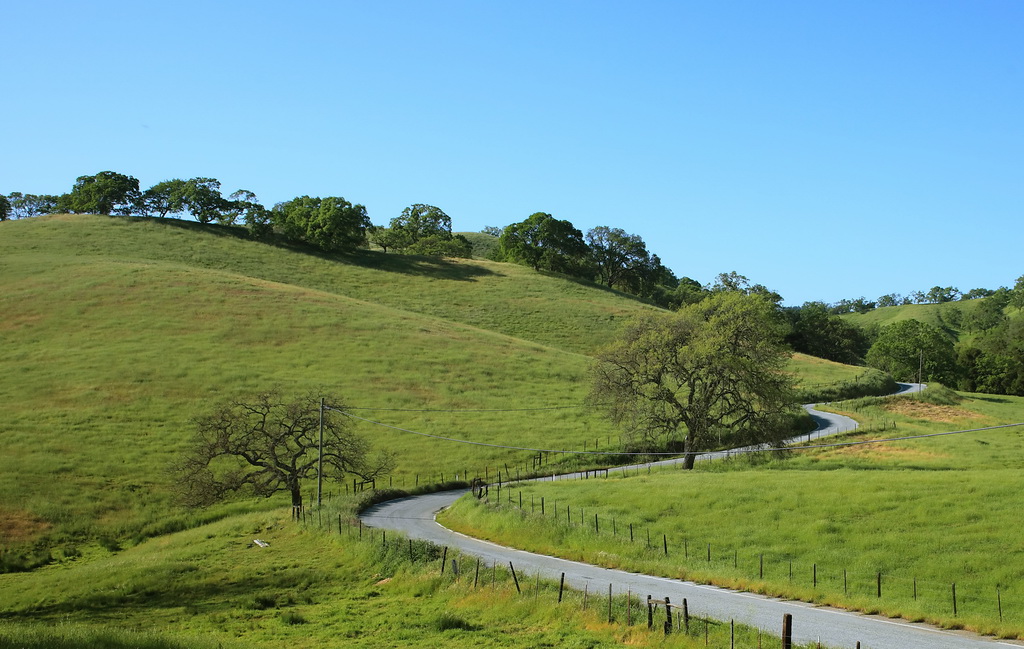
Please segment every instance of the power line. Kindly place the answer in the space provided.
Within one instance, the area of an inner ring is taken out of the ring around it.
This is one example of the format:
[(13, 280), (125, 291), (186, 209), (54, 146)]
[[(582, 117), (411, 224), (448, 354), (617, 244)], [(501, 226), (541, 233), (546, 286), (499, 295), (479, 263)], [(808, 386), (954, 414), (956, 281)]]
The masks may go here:
[[(368, 407), (346, 407), (346, 410), (358, 410), (404, 412), (518, 412), (559, 410), (576, 409), (598, 407), (606, 404), (595, 404), (591, 405), (583, 404), (578, 405), (525, 408), (487, 409), (461, 408), (463, 409), (416, 409), (394, 408)], [(327, 409), (344, 412), (340, 409), (328, 406)]]
[(497, 444), (467, 440), (420, 432), (391, 425), (357, 416), (337, 408), (327, 407), (351, 418), (398, 431), (439, 440), (463, 444), (522, 451), (586, 455), (673, 456), (701, 455), (714, 452), (743, 453), (830, 448), (911, 440), (992, 430), (1021, 426), (1024, 422), (971, 429), (889, 438), (843, 442), (828, 444), (806, 445), (792, 447), (744, 448), (718, 451), (684, 452), (633, 452), (611, 451), (587, 451), (556, 449), (544, 449)]

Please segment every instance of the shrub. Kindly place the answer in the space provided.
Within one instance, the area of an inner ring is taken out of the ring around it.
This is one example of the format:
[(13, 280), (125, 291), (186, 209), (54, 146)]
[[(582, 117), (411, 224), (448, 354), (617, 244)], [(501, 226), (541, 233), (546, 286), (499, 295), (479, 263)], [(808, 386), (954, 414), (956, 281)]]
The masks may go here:
[(439, 631), (445, 631), (454, 629), (470, 631), (474, 630), (474, 626), (462, 618), (450, 613), (444, 612), (435, 620), (435, 628)]
[(852, 399), (861, 397), (890, 395), (898, 389), (897, 383), (889, 374), (873, 368), (869, 368), (853, 380), (844, 381), (828, 386), (798, 390), (798, 396), (801, 403), (814, 403)]

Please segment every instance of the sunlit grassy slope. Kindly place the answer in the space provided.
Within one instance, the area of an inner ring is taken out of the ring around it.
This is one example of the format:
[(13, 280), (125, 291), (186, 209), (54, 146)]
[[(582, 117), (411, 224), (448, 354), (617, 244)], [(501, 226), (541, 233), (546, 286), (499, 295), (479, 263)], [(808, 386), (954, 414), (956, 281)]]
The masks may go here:
[[(57, 541), (84, 535), (147, 536), (188, 523), (187, 517), (168, 524), (168, 465), (192, 432), (190, 420), (226, 400), (276, 386), (293, 395), (324, 385), (365, 418), (416, 431), (507, 445), (560, 449), (616, 445), (618, 433), (584, 403), (590, 352), (614, 336), (620, 321), (648, 306), (615, 292), (506, 264), (407, 257), (364, 251), (344, 258), (249, 241), (241, 230), (178, 221), (81, 216), (58, 216), (0, 223), (0, 366), (0, 397), (6, 408), (0, 426), (5, 452), (0, 455), (0, 544), (15, 544), (48, 535)], [(395, 487), (527, 466), (530, 453), (446, 443), (364, 423), (355, 428), (398, 456)], [(861, 370), (799, 357), (793, 366), (805, 384), (845, 379)], [(466, 412), (553, 406), (566, 409), (523, 412)]]

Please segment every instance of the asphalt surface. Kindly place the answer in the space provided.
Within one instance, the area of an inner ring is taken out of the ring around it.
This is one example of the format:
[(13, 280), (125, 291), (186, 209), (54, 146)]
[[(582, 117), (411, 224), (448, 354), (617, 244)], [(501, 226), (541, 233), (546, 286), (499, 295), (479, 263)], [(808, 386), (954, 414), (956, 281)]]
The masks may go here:
[[(385, 502), (364, 511), (361, 518), (366, 525), (401, 532), (412, 538), (428, 540), (438, 545), (458, 549), (464, 554), (478, 557), (487, 565), (507, 566), (511, 562), (519, 574), (558, 580), (564, 572), (566, 584), (579, 590), (586, 588), (595, 595), (608, 593), (609, 584), (615, 594), (625, 594), (627, 590), (642, 598), (649, 594), (658, 600), (667, 596), (677, 604), (686, 599), (690, 615), (746, 624), (779, 636), (784, 613), (793, 614), (793, 641), (803, 643), (819, 641), (827, 647), (855, 647), (858, 641), (863, 649), (990, 649), (1001, 646), (1022, 647), (1024, 643), (996, 640), (965, 632), (947, 631), (927, 625), (867, 615), (666, 578), (625, 572), (523, 551), (472, 538), (445, 528), (436, 522), (435, 514), (465, 494), (467, 490), (456, 490)], [(855, 429), (857, 423), (846, 417), (817, 411), (811, 406), (804, 406), (820, 425), (810, 440)], [(921, 388), (912, 384), (901, 384), (902, 393)], [(553, 479), (579, 479), (579, 473)], [(705, 455), (711, 458), (727, 456), (728, 452)], [(645, 464), (630, 466), (626, 470), (646, 468)], [(657, 465), (673, 464), (679, 460), (667, 460)]]

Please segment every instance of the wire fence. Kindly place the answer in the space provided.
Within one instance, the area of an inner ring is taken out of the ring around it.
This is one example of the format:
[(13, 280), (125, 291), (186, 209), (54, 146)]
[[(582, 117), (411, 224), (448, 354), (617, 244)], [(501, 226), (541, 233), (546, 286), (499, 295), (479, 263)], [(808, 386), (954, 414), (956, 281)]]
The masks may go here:
[(484, 506), (514, 510), (536, 522), (602, 538), (601, 548), (606, 552), (611, 542), (623, 552), (654, 563), (668, 561), (674, 569), (696, 577), (744, 582), (746, 589), (758, 592), (783, 592), (814, 601), (826, 600), (868, 610), (877, 610), (880, 605), (891, 604), (914, 615), (956, 619), (981, 618), (993, 624), (1006, 622), (1019, 626), (1024, 624), (1024, 594), (1019, 583), (1001, 584), (985, 583), (964, 574), (946, 581), (922, 578), (904, 572), (851, 570), (837, 563), (762, 551), (745, 546), (735, 547), (706, 541), (695, 535), (670, 535), (651, 526), (603, 514), (597, 508), (577, 506), (563, 499), (553, 500), (531, 494), (524, 499), (522, 489), (506, 484), (503, 489), (496, 485), (492, 491), (487, 485), (480, 490), (478, 499)]
[(409, 565), (437, 571), (437, 577), (447, 581), (448, 585), (470, 591), (515, 591), (518, 597), (533, 600), (539, 606), (574, 607), (590, 612), (600, 621), (630, 629), (646, 628), (650, 633), (683, 635), (702, 640), (704, 646), (718, 649), (742, 647), (782, 647), (786, 649), (808, 649), (822, 646), (818, 643), (794, 644), (792, 640), (793, 619), (788, 614), (782, 618), (777, 631), (740, 625), (690, 613), (690, 603), (686, 598), (673, 603), (668, 596), (660, 597), (628, 591), (617, 593), (613, 583), (609, 583), (607, 589), (585, 586), (583, 591), (566, 586), (566, 572), (556, 581), (544, 578), (539, 571), (529, 573), (517, 568), (513, 562), (486, 561), (428, 541), (412, 539), (402, 534), (368, 526), (358, 519), (348, 518), (327, 508), (307, 509), (297, 506), (293, 511), (293, 520), (304, 527), (345, 537), (348, 541), (370, 545), (374, 551), (374, 562), (393, 569), (401, 565)]

